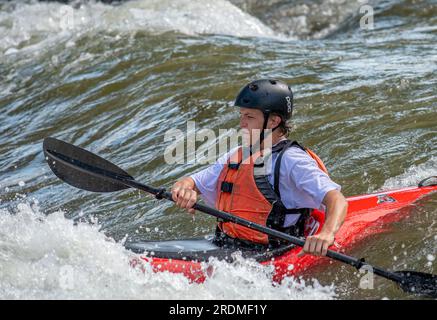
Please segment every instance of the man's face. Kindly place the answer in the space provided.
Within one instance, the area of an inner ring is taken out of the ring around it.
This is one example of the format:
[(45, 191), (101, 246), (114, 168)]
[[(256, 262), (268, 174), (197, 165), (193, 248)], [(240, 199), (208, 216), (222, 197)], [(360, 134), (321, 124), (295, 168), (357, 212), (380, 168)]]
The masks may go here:
[[(263, 129), (264, 121), (264, 116), (263, 112), (257, 109), (246, 108), (240, 107), (240, 128), (249, 135), (257, 138)], [(280, 124), (281, 120), (280, 116), (274, 115), (270, 115), (265, 129), (271, 129), (276, 127)]]
[(264, 116), (262, 112), (260, 110), (248, 108), (240, 108), (240, 128), (246, 130), (250, 133), (255, 129), (262, 130), (263, 128), (264, 120)]
[(246, 108), (240, 108), (240, 128), (243, 134), (243, 144), (248, 144), (252, 145), (256, 141), (258, 141), (264, 124), (264, 116), (262, 111), (256, 109)]

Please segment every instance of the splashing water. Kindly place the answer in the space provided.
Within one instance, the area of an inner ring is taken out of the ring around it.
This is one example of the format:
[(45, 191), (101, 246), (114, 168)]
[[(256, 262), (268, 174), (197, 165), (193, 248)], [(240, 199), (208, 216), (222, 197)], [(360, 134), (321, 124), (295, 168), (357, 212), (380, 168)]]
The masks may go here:
[(312, 284), (304, 281), (289, 278), (279, 285), (273, 285), (270, 279), (272, 270), (261, 266), (254, 261), (238, 258), (234, 264), (213, 260), (204, 266), (212, 265), (216, 271), (212, 277), (202, 284), (190, 283), (184, 276), (166, 272), (154, 273), (148, 264), (144, 264), (144, 272), (130, 266), (129, 261), (135, 256), (121, 245), (99, 232), (99, 224), (74, 224), (72, 220), (65, 219), (62, 210), (46, 216), (39, 212), (37, 206), (22, 203), (17, 206), (16, 213), (11, 213), (6, 210), (0, 210), (0, 299), (249, 299), (333, 299), (336, 295), (333, 286), (321, 286), (315, 279)]
[(204, 34), (217, 34), (241, 37), (264, 37), (281, 38), (281, 35), (275, 32), (256, 18), (247, 13), (225, 0), (211, 1), (183, 0), (149, 0), (145, 1), (129, 1), (118, 6), (92, 2), (84, 3), (77, 8), (65, 4), (55, 3), (29, 3), (15, 4), (12, 11), (0, 11), (0, 30), (3, 35), (0, 45), (0, 50), (8, 54), (15, 54), (24, 48), (38, 50), (56, 41), (65, 40), (67, 46), (75, 46), (74, 40), (90, 31), (99, 32), (126, 32), (145, 31), (152, 34), (160, 34), (170, 31), (174, 31), (189, 35)]
[(411, 186), (415, 186), (421, 180), (431, 176), (435, 176), (437, 174), (436, 170), (437, 166), (437, 157), (432, 157), (427, 161), (418, 165), (413, 165), (407, 169), (404, 173), (398, 176), (390, 178), (386, 181), (381, 189), (385, 190), (406, 187)]

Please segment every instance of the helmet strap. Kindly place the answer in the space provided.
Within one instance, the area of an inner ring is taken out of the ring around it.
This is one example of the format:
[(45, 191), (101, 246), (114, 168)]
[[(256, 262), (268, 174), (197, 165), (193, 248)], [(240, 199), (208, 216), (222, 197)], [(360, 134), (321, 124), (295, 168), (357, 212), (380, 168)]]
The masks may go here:
[[(260, 147), (263, 142), (265, 138), (265, 130), (267, 129), (268, 119), (269, 121), (270, 112), (263, 112), (264, 118), (263, 128), (260, 134), (259, 145)], [(281, 125), (279, 125), (277, 126), (271, 130), (272, 132), (276, 130)]]
[[(260, 142), (262, 142), (264, 140), (265, 136), (264, 137), (264, 132), (267, 128), (267, 125), (270, 114), (269, 112), (264, 112), (264, 120), (263, 129), (260, 136)], [(271, 129), (272, 132), (279, 128), (281, 123), (279, 125)], [(283, 121), (281, 116), (281, 122)]]
[(264, 140), (265, 136), (264, 133), (267, 128), (268, 121), (270, 113), (268, 112), (264, 112), (263, 115), (264, 115), (264, 119), (263, 128), (260, 135), (260, 145)]
[(274, 128), (272, 128), (272, 132), (279, 128), (281, 126), (279, 125)]

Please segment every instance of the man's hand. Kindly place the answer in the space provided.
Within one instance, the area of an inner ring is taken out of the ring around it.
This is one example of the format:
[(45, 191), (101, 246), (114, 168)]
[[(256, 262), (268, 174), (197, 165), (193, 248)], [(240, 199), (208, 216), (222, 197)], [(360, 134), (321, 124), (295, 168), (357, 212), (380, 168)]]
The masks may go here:
[(343, 223), (347, 213), (348, 204), (344, 196), (338, 190), (330, 190), (324, 197), (323, 203), (326, 207), (325, 222), (319, 234), (307, 237), (303, 250), (298, 255), (299, 258), (306, 254), (312, 254), (318, 256), (322, 255), (325, 256), (329, 246), (333, 245), (335, 240), (335, 235)]
[(304, 247), (298, 255), (298, 257), (302, 257), (306, 254), (312, 254), (318, 256), (325, 256), (329, 247), (334, 244), (334, 233), (328, 232), (322, 232), (316, 235), (307, 237)]
[(173, 200), (174, 200), (176, 205), (182, 208), (187, 209), (189, 213), (194, 214), (195, 210), (191, 207), (197, 202), (197, 192), (195, 187), (194, 182), (191, 178), (185, 178), (180, 181), (176, 182), (172, 187), (171, 191)]

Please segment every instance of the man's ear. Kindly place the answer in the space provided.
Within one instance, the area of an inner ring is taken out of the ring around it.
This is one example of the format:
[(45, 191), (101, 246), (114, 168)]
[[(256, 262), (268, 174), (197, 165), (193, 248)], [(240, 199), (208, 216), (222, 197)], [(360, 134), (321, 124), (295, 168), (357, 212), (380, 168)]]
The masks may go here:
[(272, 128), (274, 128), (278, 126), (281, 122), (281, 117), (277, 115), (270, 115), (270, 120), (272, 124)]

